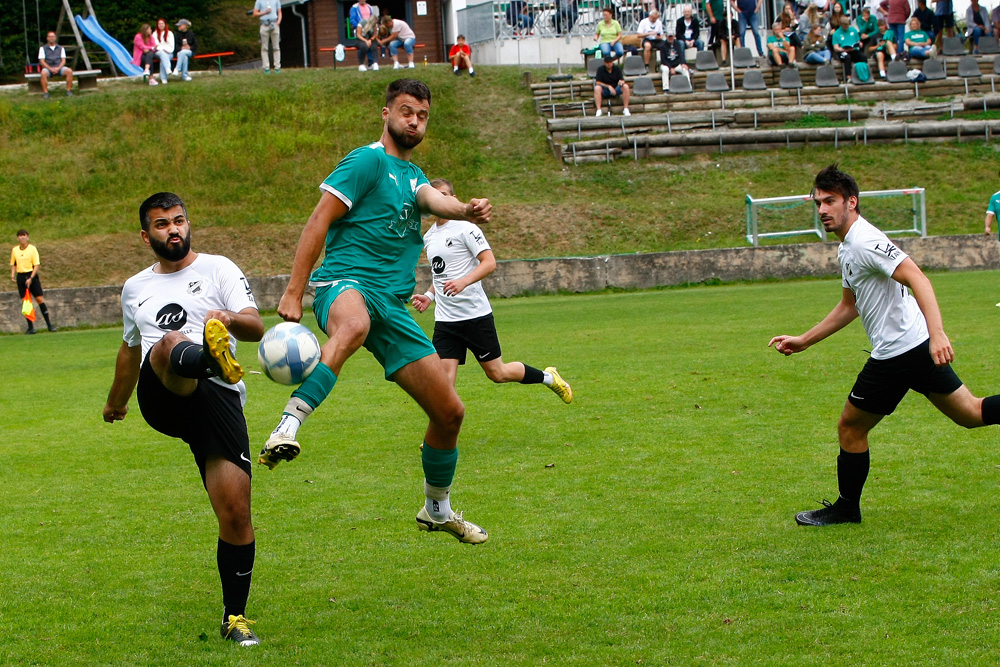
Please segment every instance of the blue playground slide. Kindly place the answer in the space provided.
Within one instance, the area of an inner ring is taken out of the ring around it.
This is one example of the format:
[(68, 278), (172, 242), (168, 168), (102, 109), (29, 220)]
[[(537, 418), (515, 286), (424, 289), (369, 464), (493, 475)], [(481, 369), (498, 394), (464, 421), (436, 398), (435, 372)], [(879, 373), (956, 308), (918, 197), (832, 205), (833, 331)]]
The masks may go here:
[(143, 69), (133, 64), (131, 53), (120, 43), (108, 34), (100, 25), (93, 15), (85, 19), (76, 14), (75, 19), (77, 24), (87, 37), (107, 52), (119, 72), (128, 76), (138, 76), (143, 73)]

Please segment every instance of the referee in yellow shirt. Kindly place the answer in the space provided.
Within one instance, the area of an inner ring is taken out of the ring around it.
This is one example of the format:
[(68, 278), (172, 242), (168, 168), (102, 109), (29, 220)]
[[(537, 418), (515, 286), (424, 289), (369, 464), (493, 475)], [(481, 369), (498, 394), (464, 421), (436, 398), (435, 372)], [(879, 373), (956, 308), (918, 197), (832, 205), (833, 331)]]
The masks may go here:
[[(49, 331), (56, 332), (57, 328), (53, 326), (50, 320), (48, 309), (44, 301), (43, 291), (40, 280), (37, 276), (40, 264), (37, 248), (29, 243), (29, 234), (24, 228), (17, 231), (18, 245), (13, 247), (10, 260), (12, 281), (16, 282), (19, 295), (23, 296), (27, 290), (35, 299), (44, 318)], [(28, 320), (28, 328), (26, 334), (36, 334), (33, 322)]]

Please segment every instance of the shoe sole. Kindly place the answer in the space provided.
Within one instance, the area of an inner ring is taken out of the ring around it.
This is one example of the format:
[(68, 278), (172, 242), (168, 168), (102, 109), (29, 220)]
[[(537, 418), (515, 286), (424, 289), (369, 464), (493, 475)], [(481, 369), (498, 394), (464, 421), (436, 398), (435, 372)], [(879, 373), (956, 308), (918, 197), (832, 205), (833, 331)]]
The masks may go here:
[(480, 544), (484, 542), (488, 539), (488, 533), (481, 528), (483, 539), (479, 541), (470, 541), (465, 539), (466, 533), (459, 534), (450, 530), (443, 525), (432, 521), (433, 520), (424, 519), (418, 514), (416, 521), (419, 529), (428, 532), (443, 532), (454, 537), (463, 543), (470, 544)]
[(241, 380), (244, 374), (242, 367), (232, 354), (230, 347), (230, 336), (228, 330), (219, 320), (211, 319), (205, 324), (204, 339), (204, 345), (213, 363), (214, 369), (220, 379), (229, 384), (236, 384)]
[(815, 526), (819, 527), (844, 524), (861, 524), (861, 519), (860, 518), (856, 520), (850, 519), (842, 521), (830, 522), (821, 522), (813, 520), (808, 516), (811, 512), (801, 512), (795, 515), (795, 520), (798, 525), (805, 526)]
[(258, 459), (259, 464), (266, 465), (269, 469), (273, 469), (282, 461), (292, 461), (299, 455), (301, 448), (297, 442), (283, 441), (272, 445), (268, 443), (264, 447), (260, 453)]

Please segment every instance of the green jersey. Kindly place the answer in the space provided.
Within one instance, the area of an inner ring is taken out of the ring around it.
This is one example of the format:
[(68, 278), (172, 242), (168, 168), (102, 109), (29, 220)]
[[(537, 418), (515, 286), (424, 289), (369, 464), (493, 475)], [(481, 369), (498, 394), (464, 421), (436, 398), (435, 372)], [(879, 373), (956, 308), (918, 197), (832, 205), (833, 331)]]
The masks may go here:
[(319, 187), (341, 200), (350, 210), (331, 225), (326, 238), (325, 256), (321, 265), (312, 274), (311, 283), (317, 285), (326, 284), (339, 279), (352, 279), (376, 290), (390, 293), (402, 299), (408, 299), (415, 287), (415, 269), (422, 250), (421, 221), (415, 193), (429, 182), (421, 169), (409, 162), (387, 155), (382, 143), (377, 142), (356, 149), (347, 155)]
[(987, 210), (987, 214), (991, 213), (998, 219), (1000, 219), (1000, 190), (991, 197)]

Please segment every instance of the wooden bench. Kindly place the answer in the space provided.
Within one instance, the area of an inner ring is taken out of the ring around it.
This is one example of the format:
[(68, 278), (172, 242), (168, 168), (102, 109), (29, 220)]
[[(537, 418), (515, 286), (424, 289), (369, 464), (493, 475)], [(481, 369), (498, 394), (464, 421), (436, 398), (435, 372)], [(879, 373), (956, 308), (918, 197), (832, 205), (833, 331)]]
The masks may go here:
[[(335, 52), (338, 47), (323, 47), (319, 48), (319, 52)], [(344, 46), (344, 52), (353, 51), (357, 51), (357, 47), (351, 46)], [(414, 49), (421, 48), (425, 48), (427, 44), (414, 44)], [(334, 69), (338, 68), (337, 67), (337, 61), (335, 56), (334, 59)]]
[[(93, 90), (97, 88), (97, 76), (102, 72), (99, 70), (82, 70), (73, 72), (73, 77), (78, 83), (78, 88), (80, 91), (89, 90)], [(24, 75), (28, 85), (28, 93), (42, 94), (42, 90), (40, 81), (41, 77), (41, 73), (31, 73)], [(64, 77), (58, 76), (50, 76), (50, 86), (53, 81), (58, 83), (64, 81)]]

